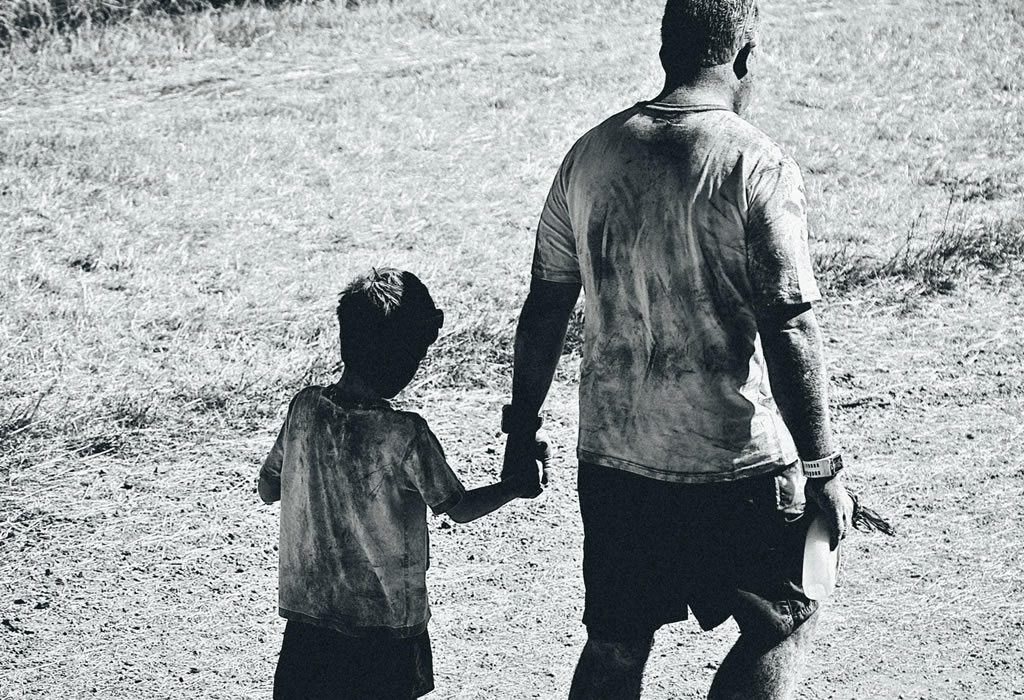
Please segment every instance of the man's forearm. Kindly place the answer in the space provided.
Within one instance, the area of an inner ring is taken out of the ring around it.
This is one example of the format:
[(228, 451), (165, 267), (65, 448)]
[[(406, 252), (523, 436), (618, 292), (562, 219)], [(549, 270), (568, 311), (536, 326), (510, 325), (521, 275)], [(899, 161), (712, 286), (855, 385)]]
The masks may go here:
[(830, 455), (834, 452), (828, 398), (828, 376), (825, 368), (820, 330), (813, 312), (808, 305), (792, 309), (787, 313), (779, 313), (759, 321), (762, 345), (766, 360), (773, 394), (786, 425), (794, 439), (800, 457), (805, 460), (816, 460)]
[(569, 320), (580, 291), (580, 285), (548, 282), (534, 279), (531, 284), (530, 291), (519, 318), (515, 341), (512, 403), (518, 416), (528, 417), (537, 415), (548, 393), (560, 357)]

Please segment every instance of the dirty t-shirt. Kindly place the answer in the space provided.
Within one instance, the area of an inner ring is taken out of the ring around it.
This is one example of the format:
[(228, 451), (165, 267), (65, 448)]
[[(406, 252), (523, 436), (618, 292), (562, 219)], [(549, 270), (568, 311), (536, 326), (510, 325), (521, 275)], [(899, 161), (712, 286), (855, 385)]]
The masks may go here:
[(642, 102), (610, 118), (583, 136), (566, 155), (551, 188), (539, 222), (532, 272), (540, 280), (582, 283), (585, 295), (585, 335), (580, 384), (579, 459), (667, 481), (693, 483), (724, 481), (755, 475), (798, 458), (773, 397), (756, 323), (757, 311), (819, 300), (808, 249), (804, 191), (799, 169), (769, 138), (729, 110), (709, 106), (677, 107)]
[(430, 615), (424, 574), (428, 566), (427, 506), (439, 514), (457, 504), (465, 490), (447, 463), (440, 446), (421, 415), (391, 409), (386, 402), (363, 404), (335, 402), (333, 389), (313, 386), (303, 390), (293, 400), (275, 444), (260, 472), (261, 478), (280, 484), (281, 510), (279, 554), (279, 612), (284, 618), (333, 629), (349, 636), (412, 637), (424, 631)]

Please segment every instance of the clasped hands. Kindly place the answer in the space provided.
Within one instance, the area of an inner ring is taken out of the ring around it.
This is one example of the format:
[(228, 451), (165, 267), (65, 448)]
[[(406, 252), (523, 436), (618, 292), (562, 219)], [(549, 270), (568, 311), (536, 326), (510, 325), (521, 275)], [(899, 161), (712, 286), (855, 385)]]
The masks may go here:
[(501, 474), (501, 481), (508, 484), (517, 497), (533, 499), (541, 494), (548, 480), (547, 474), (550, 458), (550, 448), (548, 442), (535, 432), (511, 432), (507, 437)]

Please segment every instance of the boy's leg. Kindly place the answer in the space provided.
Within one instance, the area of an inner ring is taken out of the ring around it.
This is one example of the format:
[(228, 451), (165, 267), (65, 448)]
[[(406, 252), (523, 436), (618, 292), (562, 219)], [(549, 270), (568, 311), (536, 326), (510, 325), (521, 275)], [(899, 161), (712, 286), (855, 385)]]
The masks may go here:
[(317, 652), (316, 645), (312, 644), (307, 626), (292, 621), (288, 621), (284, 632), (281, 651), (275, 673), (273, 695), (274, 700), (299, 700), (317, 697), (316, 659), (312, 657)]
[(289, 620), (287, 624), (274, 682), (274, 700), (338, 700), (344, 698), (358, 698), (362, 700), (409, 700), (426, 694), (433, 690), (433, 669), (429, 637), (426, 631), (412, 638), (360, 638), (348, 637), (332, 630)]
[(790, 635), (774, 645), (767, 645), (750, 634), (742, 634), (721, 664), (715, 676), (707, 700), (788, 700), (793, 697), (797, 686), (799, 670), (813, 639), (818, 615), (814, 613)]
[(653, 643), (653, 638), (645, 642), (620, 642), (590, 639), (586, 643), (575, 671), (568, 700), (635, 700), (640, 697), (643, 671)]

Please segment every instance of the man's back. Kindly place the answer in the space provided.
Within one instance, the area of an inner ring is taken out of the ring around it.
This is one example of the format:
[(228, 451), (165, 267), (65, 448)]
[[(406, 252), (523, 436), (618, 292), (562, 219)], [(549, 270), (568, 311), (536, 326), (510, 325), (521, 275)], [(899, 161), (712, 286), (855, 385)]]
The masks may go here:
[(676, 106), (642, 103), (605, 121), (578, 141), (562, 164), (541, 218), (533, 275), (555, 282), (582, 281), (586, 295), (586, 338), (581, 376), (580, 459), (656, 478), (682, 482), (718, 481), (752, 475), (795, 460), (796, 449), (773, 401), (757, 333), (756, 312), (773, 305), (810, 302), (819, 298), (808, 260), (802, 186), (797, 168), (766, 136), (726, 109), (709, 106)]

